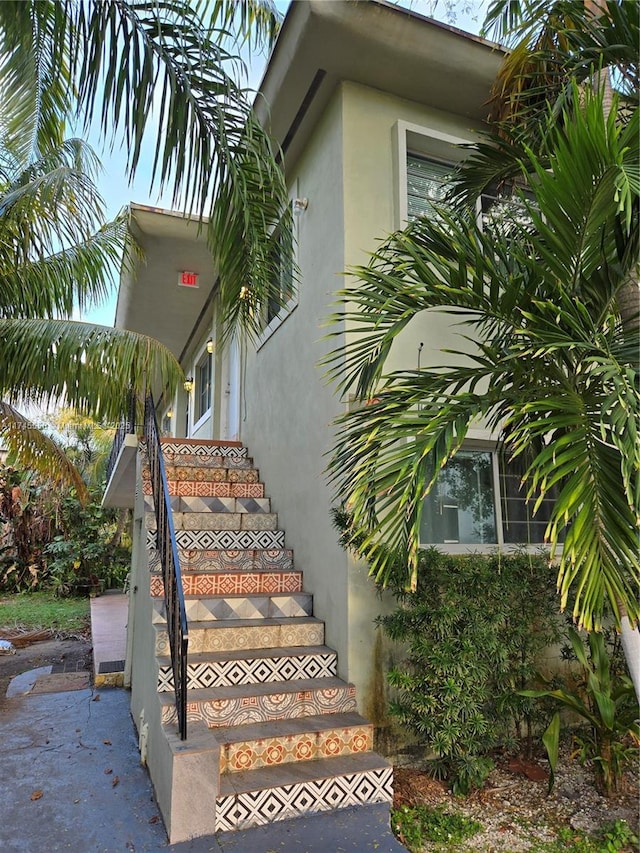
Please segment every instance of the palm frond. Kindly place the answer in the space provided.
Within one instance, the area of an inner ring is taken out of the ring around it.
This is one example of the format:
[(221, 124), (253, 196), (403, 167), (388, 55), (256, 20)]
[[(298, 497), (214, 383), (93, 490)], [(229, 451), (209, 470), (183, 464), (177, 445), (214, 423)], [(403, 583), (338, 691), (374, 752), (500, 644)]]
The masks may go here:
[(62, 403), (110, 423), (116, 423), (127, 409), (130, 387), (143, 395), (146, 389), (159, 386), (174, 391), (183, 374), (173, 354), (162, 345), (147, 336), (123, 330), (66, 320), (26, 319), (0, 319), (0, 387), (9, 400), (29, 399), (44, 407), (52, 403)]
[(0, 400), (0, 436), (10, 456), (15, 457), (21, 467), (36, 473), (44, 480), (58, 487), (73, 486), (80, 501), (85, 501), (88, 497), (87, 487), (80, 474), (60, 445), (7, 402)]

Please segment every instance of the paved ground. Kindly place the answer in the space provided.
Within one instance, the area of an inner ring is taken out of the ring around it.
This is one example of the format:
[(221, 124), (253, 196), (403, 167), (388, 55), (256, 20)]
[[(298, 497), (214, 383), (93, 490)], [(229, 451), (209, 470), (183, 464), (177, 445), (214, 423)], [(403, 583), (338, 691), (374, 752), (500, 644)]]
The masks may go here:
[(407, 853), (389, 832), (387, 806), (350, 809), (248, 831), (203, 838), (177, 845), (169, 846), (147, 773), (140, 765), (134, 729), (129, 712), (129, 693), (117, 688), (94, 689), (83, 687), (77, 678), (45, 673), (47, 689), (64, 688), (64, 692), (21, 692), (34, 682), (32, 676), (23, 676), (10, 697), (0, 699), (0, 748), (2, 752), (0, 779), (0, 850), (4, 853), (98, 853), (173, 851), (177, 853), (363, 853)]

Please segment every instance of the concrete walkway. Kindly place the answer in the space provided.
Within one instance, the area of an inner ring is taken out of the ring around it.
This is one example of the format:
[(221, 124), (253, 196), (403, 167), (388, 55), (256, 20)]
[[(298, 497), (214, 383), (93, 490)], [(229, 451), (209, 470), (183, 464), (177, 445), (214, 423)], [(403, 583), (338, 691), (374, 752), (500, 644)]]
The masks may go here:
[[(140, 765), (134, 726), (130, 716), (128, 691), (111, 687), (86, 687), (71, 681), (65, 692), (7, 692), (14, 697), (0, 700), (0, 748), (3, 752), (0, 779), (0, 802), (3, 808), (0, 823), (0, 850), (4, 853), (98, 853), (173, 851), (184, 853), (395, 853), (407, 853), (389, 831), (389, 810), (385, 804), (341, 810), (236, 833), (223, 833), (169, 846), (146, 769)], [(122, 660), (114, 655), (125, 648), (123, 614), (126, 621), (126, 597), (106, 595), (92, 601), (92, 623), (97, 612), (103, 623), (94, 625), (94, 660), (99, 663)], [(26, 682), (30, 676), (17, 676)]]

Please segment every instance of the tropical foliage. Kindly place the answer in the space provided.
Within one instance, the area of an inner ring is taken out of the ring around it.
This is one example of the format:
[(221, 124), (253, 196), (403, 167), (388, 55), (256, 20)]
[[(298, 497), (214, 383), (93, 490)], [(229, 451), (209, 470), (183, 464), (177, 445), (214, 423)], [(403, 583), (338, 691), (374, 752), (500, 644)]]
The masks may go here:
[(270, 232), (288, 206), (286, 190), (267, 137), (254, 117), (245, 91), (234, 77), (243, 67), (232, 46), (253, 36), (254, 47), (273, 37), (278, 23), (271, 0), (205, 3), (172, 0), (160, 3), (124, 0), (109, 2), (5, 2), (0, 5), (0, 396), (0, 431), (10, 448), (21, 453), (24, 464), (73, 481), (80, 493), (83, 484), (52, 443), (15, 409), (24, 400), (45, 406), (60, 401), (113, 423), (126, 408), (128, 389), (159, 385), (171, 389), (182, 375), (173, 354), (146, 336), (73, 321), (74, 312), (101, 301), (121, 261), (127, 237), (126, 213), (105, 224), (103, 205), (96, 188), (98, 161), (82, 140), (64, 138), (71, 120), (85, 127), (98, 120), (107, 142), (126, 145), (130, 177), (140, 164), (146, 139), (154, 142), (152, 184), (158, 188), (169, 187), (175, 203), (208, 218), (209, 241), (219, 272), (229, 331), (241, 320), (251, 333), (252, 313), (247, 309), (271, 284)]
[[(530, 151), (526, 169), (539, 177), (522, 202), (530, 213), (532, 228), (514, 219), (496, 231), (483, 231), (474, 218), (443, 210), (439, 220), (421, 220), (388, 240), (366, 268), (359, 268), (360, 287), (342, 294), (351, 303), (346, 318), (358, 337), (347, 345), (342, 387), (354, 387), (359, 398), (374, 397), (366, 408), (346, 415), (332, 465), (341, 495), (348, 499), (356, 526), (372, 532), (367, 538), (374, 574), (384, 580), (390, 553), (406, 551), (414, 584), (422, 498), (435, 479), (435, 473), (461, 445), (473, 418), (484, 417), (515, 455), (537, 450), (527, 475), (531, 498), (554, 485), (561, 487), (548, 533), (553, 549), (567, 526), (560, 573), (563, 602), (572, 583), (577, 581), (576, 612), (589, 625), (600, 612), (606, 595), (617, 613), (616, 594), (620, 590), (631, 613), (637, 613), (634, 576), (637, 559), (635, 531), (638, 401), (634, 370), (639, 338), (621, 328), (615, 299), (635, 261), (632, 248), (637, 238), (638, 114), (624, 129), (603, 116), (600, 99), (595, 95), (569, 126), (571, 133), (557, 130), (556, 154), (549, 169)], [(418, 312), (431, 309), (457, 314), (465, 337), (478, 342), (478, 350), (465, 353), (466, 366), (383, 375), (384, 363), (395, 337)], [(377, 548), (378, 532), (391, 551)], [(619, 553), (625, 557), (626, 570), (619, 565)], [(617, 234), (625, 237), (621, 254)]]
[[(461, 447), (471, 425), (481, 420), (497, 433), (509, 454), (526, 461), (525, 489), (533, 505), (555, 486), (559, 493), (546, 533), (553, 555), (559, 558), (558, 582), (563, 607), (574, 592), (573, 616), (588, 629), (599, 625), (607, 605), (618, 622), (622, 606), (633, 620), (639, 616), (637, 543), (640, 400), (637, 385), (638, 326), (621, 322), (618, 298), (636, 272), (640, 192), (637, 108), (621, 111), (617, 99), (606, 113), (601, 92), (572, 84), (569, 104), (558, 117), (556, 103), (538, 112), (538, 139), (545, 139), (541, 149), (493, 136), (472, 154), (473, 174), (484, 187), (504, 167), (519, 179), (513, 191), (519, 205), (502, 205), (498, 215), (479, 223), (469, 203), (438, 210), (438, 217), (419, 219), (387, 240), (366, 265), (351, 271), (358, 281), (340, 294), (340, 321), (346, 321), (348, 340), (328, 357), (330, 373), (340, 390), (369, 405), (352, 408), (342, 419), (330, 468), (337, 492), (353, 514), (353, 535), (360, 537), (375, 577), (384, 583), (398, 557), (405, 561), (407, 587), (417, 588), (419, 531), (424, 497), (433, 486), (439, 470)], [(397, 335), (426, 311), (443, 312), (455, 317), (461, 341), (453, 359), (447, 354), (440, 369), (384, 371)], [(471, 189), (464, 200), (476, 199)], [(565, 536), (561, 555), (557, 544)]]
[[(583, 724), (583, 728), (575, 731), (574, 738), (581, 761), (592, 761), (597, 788), (604, 796), (610, 796), (619, 786), (625, 769), (637, 756), (640, 743), (639, 708), (632, 683), (628, 675), (613, 673), (603, 634), (589, 634), (587, 648), (577, 631), (569, 628), (569, 638), (574, 654), (582, 670), (582, 676), (575, 685), (567, 684), (542, 690), (522, 691), (526, 697), (552, 699), (558, 708), (569, 711)], [(560, 709), (554, 715), (543, 736), (551, 770), (549, 784), (551, 790), (558, 760), (561, 726)]]

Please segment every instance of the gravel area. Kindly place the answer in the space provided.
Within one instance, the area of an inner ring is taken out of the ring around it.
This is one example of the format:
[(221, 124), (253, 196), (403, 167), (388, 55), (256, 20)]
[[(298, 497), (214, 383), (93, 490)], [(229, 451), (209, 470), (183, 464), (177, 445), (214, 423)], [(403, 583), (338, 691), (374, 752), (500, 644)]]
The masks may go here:
[[(419, 770), (396, 768), (394, 772), (395, 806), (424, 804), (443, 807), (448, 812), (455, 812), (473, 818), (482, 824), (483, 830), (467, 841), (446, 849), (484, 853), (500, 852), (523, 853), (532, 849), (536, 843), (554, 841), (558, 828), (569, 827), (578, 833), (595, 833), (603, 824), (618, 820), (626, 820), (638, 835), (639, 828), (638, 801), (639, 781), (637, 772), (628, 773), (621, 789), (610, 800), (600, 796), (594, 787), (591, 769), (566, 755), (558, 768), (555, 787), (549, 796), (544, 762), (505, 761), (492, 771), (484, 788), (465, 798), (454, 797), (444, 785)], [(442, 850), (442, 846), (427, 843), (423, 852)]]

